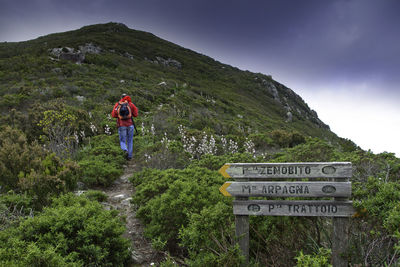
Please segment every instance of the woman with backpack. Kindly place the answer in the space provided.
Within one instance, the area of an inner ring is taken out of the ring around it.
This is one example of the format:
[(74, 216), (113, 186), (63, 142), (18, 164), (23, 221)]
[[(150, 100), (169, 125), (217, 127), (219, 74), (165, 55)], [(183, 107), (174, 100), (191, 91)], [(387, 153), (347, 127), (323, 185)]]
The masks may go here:
[(128, 160), (132, 159), (133, 149), (133, 137), (135, 128), (133, 118), (138, 116), (138, 109), (131, 101), (130, 95), (123, 94), (120, 100), (115, 104), (111, 114), (112, 118), (117, 118), (117, 125), (119, 136), (121, 150), (125, 151), (125, 155)]

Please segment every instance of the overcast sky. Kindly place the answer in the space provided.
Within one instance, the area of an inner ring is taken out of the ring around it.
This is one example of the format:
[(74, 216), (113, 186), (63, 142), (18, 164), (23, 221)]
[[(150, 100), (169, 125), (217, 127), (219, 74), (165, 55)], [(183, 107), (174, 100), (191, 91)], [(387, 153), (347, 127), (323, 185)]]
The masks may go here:
[(0, 42), (24, 41), (52, 33), (74, 30), (86, 25), (111, 22), (121, 22), (133, 29), (150, 32), (162, 38), (241, 69), (267, 74), (298, 93), (319, 116), (339, 136), (350, 139), (365, 150), (371, 149), (374, 153), (393, 152), (400, 157), (400, 106), (398, 102), (400, 95), (400, 1), (393, 0), (216, 0), (30, 0), (0, 0)]

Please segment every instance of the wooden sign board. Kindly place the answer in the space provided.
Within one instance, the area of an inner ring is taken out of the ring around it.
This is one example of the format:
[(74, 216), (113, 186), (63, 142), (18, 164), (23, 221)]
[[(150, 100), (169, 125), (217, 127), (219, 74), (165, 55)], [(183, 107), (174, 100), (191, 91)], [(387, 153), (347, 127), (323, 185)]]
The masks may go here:
[(219, 171), (225, 178), (348, 178), (352, 176), (352, 164), (349, 162), (329, 162), (323, 163), (317, 162), (319, 163), (228, 163), (221, 167)]
[(256, 215), (279, 216), (310, 216), (345, 217), (353, 216), (355, 212), (351, 201), (326, 201), (310, 200), (306, 201), (264, 200), (250, 200), (246, 201), (233, 201), (233, 213), (236, 215)]
[(225, 182), (220, 188), (220, 192), (226, 196), (243, 197), (245, 196), (250, 197), (351, 197), (351, 182)]

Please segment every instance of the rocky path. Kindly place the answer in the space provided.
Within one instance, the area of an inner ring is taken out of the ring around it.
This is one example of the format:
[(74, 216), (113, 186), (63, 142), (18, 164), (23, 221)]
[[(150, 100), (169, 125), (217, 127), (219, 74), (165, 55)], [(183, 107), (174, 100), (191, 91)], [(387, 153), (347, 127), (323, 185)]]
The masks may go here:
[(133, 266), (157, 266), (162, 258), (162, 256), (153, 249), (150, 242), (143, 236), (143, 227), (135, 216), (135, 212), (131, 206), (131, 197), (134, 193), (134, 189), (128, 178), (136, 171), (136, 166), (133, 160), (127, 162), (127, 165), (125, 166), (123, 175), (114, 182), (113, 185), (103, 190), (104, 193), (108, 196), (108, 200), (103, 204), (110, 209), (115, 209), (120, 211), (120, 215), (126, 217), (126, 231), (123, 236), (130, 239), (132, 244), (132, 258)]

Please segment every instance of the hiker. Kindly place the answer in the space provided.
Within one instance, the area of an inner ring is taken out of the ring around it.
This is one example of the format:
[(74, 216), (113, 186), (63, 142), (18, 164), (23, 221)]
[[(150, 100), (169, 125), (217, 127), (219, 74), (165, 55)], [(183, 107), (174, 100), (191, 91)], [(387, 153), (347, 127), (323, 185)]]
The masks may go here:
[(120, 100), (115, 104), (111, 114), (112, 117), (117, 118), (117, 126), (119, 135), (120, 145), (121, 149), (126, 153), (125, 155), (128, 160), (132, 159), (133, 149), (133, 138), (135, 127), (134, 123), (133, 118), (138, 116), (138, 109), (131, 101), (131, 97), (123, 93)]

